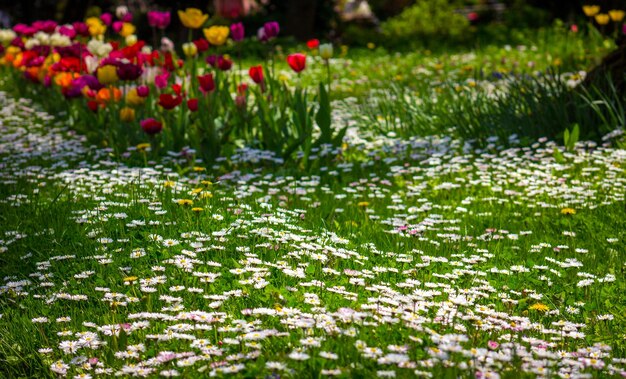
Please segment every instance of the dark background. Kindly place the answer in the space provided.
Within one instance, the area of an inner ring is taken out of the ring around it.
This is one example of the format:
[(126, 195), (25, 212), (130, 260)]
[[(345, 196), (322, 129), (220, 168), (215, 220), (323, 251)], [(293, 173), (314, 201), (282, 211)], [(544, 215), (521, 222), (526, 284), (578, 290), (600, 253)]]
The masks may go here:
[[(212, 0), (99, 0), (0, 0), (0, 9), (6, 15), (0, 22), (6, 23), (9, 19), (11, 25), (20, 22), (29, 23), (36, 20), (52, 19), (62, 23), (66, 23), (84, 19), (89, 9), (97, 6), (103, 11), (113, 12), (116, 6), (122, 4), (128, 5), (131, 9), (145, 11), (152, 9), (168, 10), (173, 11), (172, 23), (168, 32), (176, 34), (176, 30), (181, 27), (174, 11), (190, 7), (195, 7), (214, 14), (214, 8)], [(334, 10), (337, 1), (331, 0), (264, 0), (263, 11), (244, 19), (252, 28), (269, 20), (280, 21), (282, 28), (281, 35), (289, 35), (301, 40), (330, 33), (338, 27), (338, 18)], [(592, 2), (580, 0), (526, 0), (525, 3), (547, 12), (550, 20), (556, 19), (569, 20), (582, 16), (581, 7), (584, 4), (599, 4), (605, 9), (626, 9), (626, 0), (597, 0)], [(378, 20), (382, 21), (399, 13), (405, 7), (411, 4), (413, 0), (370, 0), (369, 2)], [(145, 16), (141, 15), (134, 18), (141, 34), (145, 30)], [(509, 8), (517, 0), (482, 0), (483, 3), (501, 2)], [(470, 4), (478, 1), (450, 0), (456, 4)]]

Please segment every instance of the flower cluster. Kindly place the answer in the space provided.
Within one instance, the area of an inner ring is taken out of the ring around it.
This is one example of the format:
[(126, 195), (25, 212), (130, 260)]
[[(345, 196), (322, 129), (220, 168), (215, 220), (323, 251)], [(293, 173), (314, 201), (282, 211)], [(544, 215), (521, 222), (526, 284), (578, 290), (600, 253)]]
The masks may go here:
[[(219, 116), (272, 105), (272, 100), (284, 95), (288, 109), (294, 108), (287, 83), (275, 81), (273, 70), (268, 70), (274, 63), (251, 66), (248, 71), (252, 83), (258, 86), (256, 90), (250, 89), (244, 78), (234, 72), (244, 70), (226, 51), (235, 48), (245, 38), (246, 32), (242, 23), (204, 27), (210, 16), (195, 7), (177, 11), (180, 21), (189, 31), (190, 40), (179, 47), (183, 54), (179, 56), (173, 43), (163, 34), (172, 20), (169, 12), (154, 10), (147, 13), (148, 23), (162, 38), (150, 45), (135, 34), (134, 17), (126, 7), (119, 7), (114, 14), (108, 13), (71, 24), (60, 25), (53, 21), (37, 21), (29, 25), (20, 23), (11, 29), (0, 30), (1, 55), (0, 64), (19, 71), (30, 82), (42, 85), (36, 89), (38, 95), (54, 95), (59, 92), (66, 100), (71, 100), (68, 106), (81, 115), (78, 119), (98, 130), (106, 130), (105, 124), (111, 124), (110, 131), (99, 135), (107, 146), (128, 141), (134, 143), (143, 137), (135, 131), (140, 130), (152, 137), (151, 143), (158, 147), (177, 150), (186, 145), (193, 145), (196, 150), (215, 150), (227, 145), (231, 139), (243, 137), (244, 130), (253, 130), (254, 137), (260, 139), (262, 125), (253, 126), (243, 125), (246, 120), (235, 118), (221, 122), (235, 126), (225, 131), (212, 124)], [(255, 38), (271, 52), (274, 46), (272, 41), (279, 35), (280, 29), (278, 22), (267, 22), (258, 31)], [(290, 68), (299, 75), (305, 70), (307, 58), (303, 53), (294, 53), (285, 58)], [(321, 59), (327, 65), (332, 53), (332, 44), (317, 45)], [(287, 139), (300, 137), (292, 133)], [(276, 58), (276, 54), (269, 54), (270, 60)], [(197, 134), (205, 135), (198, 141)], [(137, 125), (129, 129), (128, 124)], [(212, 151), (214, 157), (219, 152)]]

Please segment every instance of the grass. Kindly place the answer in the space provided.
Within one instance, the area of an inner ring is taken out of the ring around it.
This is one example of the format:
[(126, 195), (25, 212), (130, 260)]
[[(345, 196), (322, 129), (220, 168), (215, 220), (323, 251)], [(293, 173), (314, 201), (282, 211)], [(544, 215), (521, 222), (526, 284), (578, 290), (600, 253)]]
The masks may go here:
[[(600, 135), (624, 119), (618, 95), (589, 91), (574, 101), (590, 115), (606, 117), (601, 124), (572, 112), (561, 81), (555, 89), (538, 82), (477, 77), (464, 68), (466, 55), (402, 59), (385, 73), (376, 55), (338, 62), (356, 67), (357, 74), (335, 71), (341, 76), (331, 94), (342, 99), (341, 86), (366, 89), (376, 101), (336, 100), (332, 123), (349, 127), (342, 147), (313, 150), (308, 162), (280, 164), (264, 153), (247, 148), (209, 167), (192, 156), (169, 153), (157, 158), (135, 148), (117, 156), (109, 149), (92, 147), (36, 104), (0, 93), (0, 377), (212, 376), (263, 377), (465, 377), (608, 376), (624, 374), (626, 311), (624, 299), (624, 209), (626, 155), (622, 149), (582, 140), (564, 147), (539, 136), (556, 136), (574, 121)], [(469, 140), (517, 134), (537, 120), (518, 117), (526, 111), (542, 115), (541, 129), (526, 131), (524, 143), (471, 144)], [(412, 82), (383, 83), (384, 77), (410, 68), (422, 73)], [(488, 97), (477, 89), (507, 84), (508, 96)], [(498, 55), (488, 50), (473, 63)], [(530, 62), (533, 49), (518, 50)], [(537, 55), (547, 55), (547, 45), (539, 47)], [(542, 114), (553, 99), (554, 109)], [(369, 83), (354, 78), (367, 75)]]

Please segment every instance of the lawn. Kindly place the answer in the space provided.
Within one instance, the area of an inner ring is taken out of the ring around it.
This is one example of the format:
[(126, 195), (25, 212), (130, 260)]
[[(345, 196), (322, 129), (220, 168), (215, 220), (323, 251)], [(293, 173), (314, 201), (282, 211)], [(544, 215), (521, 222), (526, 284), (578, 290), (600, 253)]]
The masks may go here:
[[(36, 84), (4, 66), (0, 106), (0, 375), (7, 378), (174, 377), (316, 378), (321, 377), (430, 377), (435, 378), (604, 377), (626, 375), (626, 311), (624, 269), (626, 156), (619, 128), (626, 122), (619, 93), (573, 92), (587, 70), (614, 45), (592, 32), (573, 33), (563, 25), (528, 35), (520, 46), (486, 46), (464, 51), (395, 53), (376, 47), (353, 51), (335, 47), (335, 57), (326, 60), (311, 50), (307, 69), (296, 75), (280, 56), (265, 73), (269, 89), (279, 100), (263, 103), (263, 94), (248, 77), (250, 108), (231, 114), (218, 95), (242, 84), (252, 60), (234, 68), (231, 80), (211, 91), (195, 95), (219, 105), (213, 118), (251, 127), (234, 131), (218, 157), (204, 156), (184, 128), (179, 140), (168, 134), (178, 123), (192, 129), (206, 120), (181, 106), (169, 113), (148, 100), (145, 106), (133, 108), (133, 121), (125, 123), (122, 111), (129, 103), (102, 102), (92, 113), (82, 100), (67, 100), (67, 92)], [(310, 132), (291, 152), (267, 138), (270, 130), (292, 136), (268, 121), (273, 116)], [(142, 133), (138, 120), (157, 113), (165, 126), (161, 133)], [(281, 106), (294, 114), (270, 113)], [(293, 89), (283, 100), (279, 89)]]

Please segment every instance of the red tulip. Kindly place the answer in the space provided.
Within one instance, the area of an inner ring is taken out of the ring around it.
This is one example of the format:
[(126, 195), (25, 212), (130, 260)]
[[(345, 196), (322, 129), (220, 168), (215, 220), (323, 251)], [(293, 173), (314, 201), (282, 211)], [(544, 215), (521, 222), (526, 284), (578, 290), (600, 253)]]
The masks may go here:
[(263, 67), (259, 65), (258, 66), (254, 66), (249, 68), (249, 74), (252, 79), (255, 83), (259, 84), (264, 81), (263, 72)]
[(204, 93), (213, 91), (215, 89), (215, 85), (214, 81), (213, 76), (211, 73), (203, 75), (197, 77), (199, 82), (200, 88)]
[(232, 60), (226, 58), (222, 56), (219, 56), (217, 60), (217, 66), (220, 70), (225, 71), (229, 71), (232, 66)]
[(248, 85), (245, 83), (243, 83), (237, 86), (237, 93), (242, 95), (245, 94), (248, 88)]
[(182, 103), (182, 97), (180, 96), (175, 96), (171, 94), (160, 94), (158, 104), (164, 108), (165, 109), (170, 110), (174, 108)]
[(98, 111), (98, 103), (96, 101), (92, 100), (91, 100), (87, 102), (87, 105), (90, 110), (95, 113)]
[(143, 120), (139, 123), (143, 131), (148, 134), (152, 135), (161, 132), (161, 131), (163, 127), (162, 123), (158, 121), (153, 118), (150, 118)]
[(193, 41), (198, 51), (198, 53), (202, 53), (208, 50), (209, 48), (209, 42), (205, 39), (201, 38)]
[(188, 109), (192, 112), (196, 112), (198, 109), (198, 99), (196, 98), (192, 98), (194, 99), (190, 99), (187, 101), (187, 105)]
[(318, 39), (312, 39), (308, 41), (307, 42), (306, 44), (309, 49), (313, 49), (318, 48), (320, 43)]
[(292, 54), (287, 57), (287, 61), (292, 70), (293, 70), (297, 73), (299, 73), (305, 69), (306, 63), (306, 55), (299, 53), (294, 53), (296, 54)]

